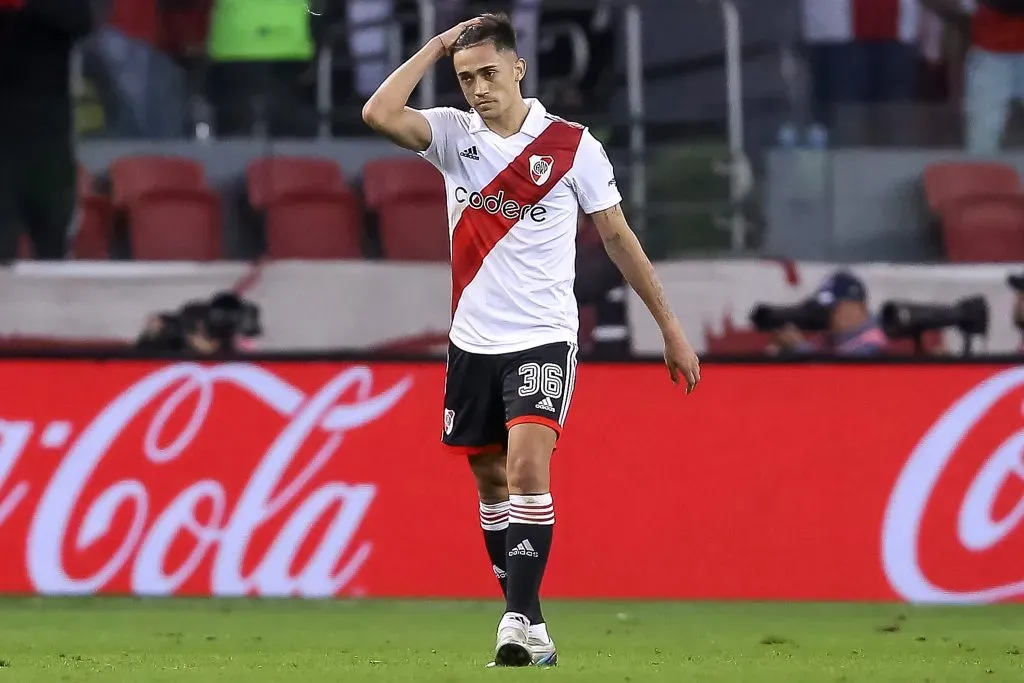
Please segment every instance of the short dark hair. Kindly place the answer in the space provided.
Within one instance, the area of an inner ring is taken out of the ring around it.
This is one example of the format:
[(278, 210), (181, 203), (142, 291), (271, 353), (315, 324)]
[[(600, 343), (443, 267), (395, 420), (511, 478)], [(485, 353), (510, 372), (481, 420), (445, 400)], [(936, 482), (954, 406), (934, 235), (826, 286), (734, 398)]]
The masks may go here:
[(517, 44), (515, 30), (508, 15), (504, 13), (487, 13), (476, 17), (476, 23), (466, 28), (455, 41), (451, 49), (451, 53), (470, 47), (489, 42), (499, 51), (509, 50), (517, 51)]

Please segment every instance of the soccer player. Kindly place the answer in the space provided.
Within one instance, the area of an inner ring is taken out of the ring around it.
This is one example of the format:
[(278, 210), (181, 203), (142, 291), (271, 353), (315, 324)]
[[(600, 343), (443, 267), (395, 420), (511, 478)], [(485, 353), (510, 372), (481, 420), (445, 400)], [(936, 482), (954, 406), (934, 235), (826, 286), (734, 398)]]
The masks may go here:
[[(369, 126), (403, 147), (419, 153), (442, 172), (447, 192), (452, 262), (452, 320), (445, 387), (442, 441), (453, 452), (467, 457), (478, 486), (480, 520), (492, 565), (507, 601), (498, 625), (494, 664), (501, 666), (552, 665), (558, 660), (540, 608), (539, 589), (551, 547), (555, 516), (549, 481), (550, 460), (567, 415), (576, 377), (578, 314), (573, 289), (578, 211), (591, 214), (609, 255), (654, 316), (664, 335), (666, 364), (673, 383), (683, 380), (689, 394), (700, 380), (698, 359), (669, 306), (654, 270), (623, 215), (613, 169), (600, 143), (583, 127), (549, 114), (539, 101), (522, 97), (520, 86), (528, 65), (517, 55), (515, 31), (505, 14), (485, 14), (440, 33), (390, 75), (367, 102), (362, 115)], [(419, 111), (406, 105), (415, 87), (435, 62), (450, 55), (470, 111), (442, 107)]]

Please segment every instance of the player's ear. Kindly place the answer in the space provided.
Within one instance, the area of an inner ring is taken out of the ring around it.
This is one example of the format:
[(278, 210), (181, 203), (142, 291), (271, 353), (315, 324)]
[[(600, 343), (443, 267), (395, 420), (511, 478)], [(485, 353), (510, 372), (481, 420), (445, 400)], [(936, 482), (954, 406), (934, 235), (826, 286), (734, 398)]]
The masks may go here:
[(527, 62), (521, 57), (514, 62), (514, 78), (516, 82), (522, 81), (525, 77), (527, 69)]

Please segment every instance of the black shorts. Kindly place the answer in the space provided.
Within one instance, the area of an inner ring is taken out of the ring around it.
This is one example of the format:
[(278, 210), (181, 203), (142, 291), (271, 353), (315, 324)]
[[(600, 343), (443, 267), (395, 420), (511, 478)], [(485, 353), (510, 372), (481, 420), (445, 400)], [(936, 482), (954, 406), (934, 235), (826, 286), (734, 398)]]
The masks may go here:
[(503, 450), (507, 445), (508, 430), (518, 423), (536, 423), (548, 426), (560, 435), (569, 407), (575, 382), (577, 361), (577, 344), (559, 342), (511, 353), (489, 355), (466, 352), (449, 343), (445, 388), (442, 441), (453, 452), (465, 454)]

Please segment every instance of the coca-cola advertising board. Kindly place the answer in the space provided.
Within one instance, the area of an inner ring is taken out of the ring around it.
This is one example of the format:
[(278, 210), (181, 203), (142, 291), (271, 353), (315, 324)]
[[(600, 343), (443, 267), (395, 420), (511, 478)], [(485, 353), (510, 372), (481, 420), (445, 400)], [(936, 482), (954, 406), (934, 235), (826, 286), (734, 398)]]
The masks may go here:
[[(208, 364), (144, 361), (0, 360), (0, 592), (52, 594), (493, 597), (497, 590), (478, 527), (475, 489), (464, 460), (440, 449), (443, 363), (272, 362)], [(553, 464), (557, 527), (544, 591), (551, 597), (890, 600), (969, 602), (1020, 600), (1024, 594), (1024, 367), (972, 364), (884, 364), (708, 365), (698, 391), (685, 397), (658, 364), (582, 365), (568, 422)]]

